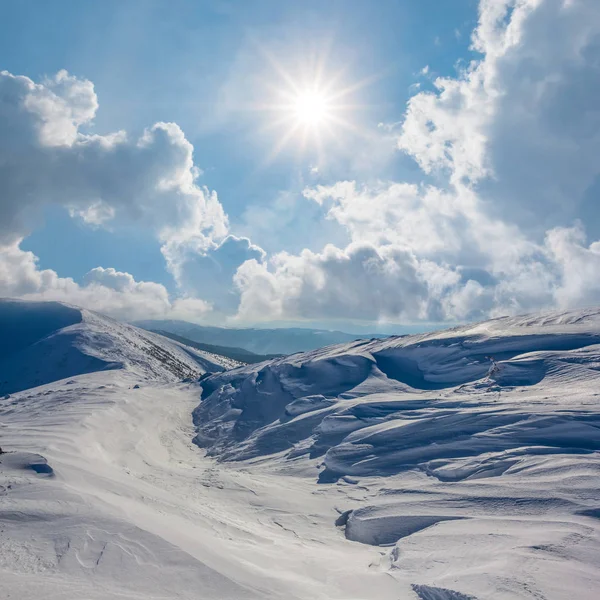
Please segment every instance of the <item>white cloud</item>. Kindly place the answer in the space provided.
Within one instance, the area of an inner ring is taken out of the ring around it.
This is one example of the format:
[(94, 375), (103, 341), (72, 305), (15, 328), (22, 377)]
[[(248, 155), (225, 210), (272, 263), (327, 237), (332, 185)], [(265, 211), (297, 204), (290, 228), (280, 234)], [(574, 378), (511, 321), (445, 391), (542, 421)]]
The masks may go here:
[(79, 285), (72, 278), (60, 278), (54, 270), (39, 270), (37, 263), (37, 259), (33, 253), (21, 250), (17, 242), (0, 247), (0, 297), (19, 297), (32, 300), (53, 300), (66, 302), (101, 312), (120, 319), (129, 320), (147, 318), (170, 318), (199, 321), (211, 310), (211, 306), (203, 300), (191, 298), (182, 298), (171, 301), (165, 286), (156, 283), (137, 281), (128, 273), (119, 272), (111, 268), (105, 269), (101, 267), (93, 269), (85, 276), (83, 284)]
[(546, 239), (546, 248), (554, 260), (560, 276), (560, 284), (554, 291), (556, 304), (560, 307), (566, 308), (575, 305), (588, 305), (598, 303), (600, 299), (600, 240), (586, 246), (586, 238), (581, 225), (571, 228), (556, 228), (548, 232)]
[(392, 246), (377, 248), (367, 243), (350, 245), (344, 251), (328, 244), (320, 254), (305, 250), (298, 257), (282, 253), (273, 258), (274, 271), (269, 271), (266, 265), (255, 260), (248, 261), (239, 268), (235, 280), (241, 291), (241, 301), (238, 315), (240, 319), (261, 320), (287, 317), (298, 318), (354, 318), (358, 315), (365, 320), (374, 320), (388, 316), (401, 316), (414, 319), (429, 316), (429, 297), (427, 285), (419, 273), (419, 265), (412, 256), (403, 249)]
[(193, 147), (175, 123), (158, 123), (144, 131), (140, 137), (130, 137), (124, 131), (102, 136), (82, 133), (81, 127), (90, 124), (99, 105), (91, 82), (75, 78), (62, 71), (39, 85), (26, 77), (16, 77), (7, 72), (0, 73), (0, 183), (3, 193), (0, 209), (0, 240), (5, 242), (19, 238), (28, 232), (31, 221), (45, 204), (62, 205), (88, 223), (99, 225), (114, 222), (130, 221), (151, 228), (169, 251), (183, 245), (205, 250), (228, 234), (228, 221), (216, 194), (196, 185), (198, 171), (193, 162)]
[(257, 319), (270, 310), (281, 318), (310, 317), (459, 320), (554, 307), (571, 307), (600, 302), (600, 242), (587, 243), (582, 225), (570, 226), (590, 206), (586, 226), (593, 239), (600, 236), (600, 216), (596, 205), (600, 186), (600, 107), (597, 102), (600, 85), (600, 3), (594, 0), (481, 0), (479, 25), (473, 35), (473, 46), (481, 55), (455, 78), (437, 78), (435, 92), (420, 92), (409, 101), (397, 146), (412, 156), (426, 173), (448, 176), (445, 188), (392, 182), (364, 185), (349, 181), (305, 190), (304, 196), (327, 208), (327, 217), (345, 227), (352, 241), (346, 248), (326, 247), (322, 252), (280, 253), (267, 262), (252, 261), (240, 267), (236, 280), (242, 295), (240, 317)]
[(559, 273), (547, 248), (528, 241), (517, 228), (486, 216), (470, 190), (464, 189), (450, 193), (435, 188), (393, 183), (359, 187), (353, 182), (340, 182), (332, 186), (305, 190), (305, 196), (328, 207), (328, 217), (346, 227), (352, 241), (344, 250), (330, 245), (321, 252), (304, 251), (296, 256), (281, 252), (267, 262), (252, 261), (239, 268), (236, 280), (242, 295), (239, 318), (258, 320), (274, 313), (280, 318), (352, 318), (398, 320), (464, 320), (552, 305), (554, 289), (560, 284), (554, 272)]
[(327, 217), (344, 226), (353, 241), (368, 241), (374, 244), (395, 243), (429, 255), (441, 249), (448, 255), (453, 249), (447, 245), (451, 238), (455, 238), (468, 207), (460, 207), (460, 199), (456, 195), (444, 192), (434, 187), (421, 188), (414, 184), (381, 182), (378, 186), (358, 186), (354, 181), (345, 181), (329, 186), (318, 186), (314, 189), (308, 188), (304, 190), (304, 196), (328, 207)]
[[(419, 93), (411, 99), (398, 143), (400, 148), (412, 155), (426, 172), (436, 169), (447, 169), (453, 182), (467, 181), (476, 185), (482, 199), (489, 202), (491, 212), (530, 230), (541, 239), (544, 228), (554, 227), (579, 216), (588, 204), (596, 205), (597, 192), (590, 198), (589, 189), (600, 179), (600, 106), (597, 101), (600, 90), (600, 3), (594, 0), (481, 0), (479, 24), (473, 35), (473, 46), (483, 57), (473, 62), (456, 78), (438, 78), (435, 82), (438, 91)], [(600, 222), (595, 222), (593, 234), (600, 235)]]
[[(461, 321), (555, 307), (565, 308), (600, 303), (600, 241), (587, 245), (582, 228), (556, 228), (549, 231), (543, 243), (537, 245), (523, 237), (518, 231), (503, 224), (481, 221), (479, 235), (472, 235), (478, 224), (463, 216), (466, 236), (457, 235), (459, 219), (455, 220), (456, 231), (449, 236), (456, 246), (447, 253), (426, 241), (412, 248), (400, 239), (355, 241), (343, 249), (328, 244), (320, 253), (305, 250), (298, 255), (278, 253), (268, 261), (249, 260), (238, 269), (235, 280), (242, 296), (237, 319), (252, 321), (279, 319), (353, 319), (399, 321)], [(366, 227), (367, 239), (372, 231)], [(425, 240), (429, 233), (423, 228)]]
[(233, 313), (237, 309), (239, 302), (239, 292), (233, 284), (233, 277), (238, 267), (245, 262), (253, 259), (261, 261), (265, 259), (265, 252), (259, 247), (253, 244), (248, 238), (229, 235), (219, 245), (215, 244), (207, 250), (198, 249), (194, 250), (185, 245), (173, 248), (163, 249), (167, 263), (176, 280), (178, 287), (190, 294), (201, 297), (212, 304), (219, 312)]
[[(110, 227), (132, 222), (152, 230), (161, 246), (167, 265), (181, 285), (183, 294), (202, 290), (181, 274), (191, 271), (187, 263), (208, 259), (212, 251), (218, 251), (228, 234), (228, 220), (216, 194), (197, 184), (198, 171), (193, 162), (193, 147), (175, 123), (157, 123), (136, 137), (121, 131), (106, 135), (86, 134), (99, 106), (92, 82), (71, 76), (64, 70), (40, 83), (4, 71), (0, 73), (0, 235), (6, 294), (21, 295), (32, 286), (35, 294), (93, 306), (109, 313), (132, 316), (135, 311), (163, 315), (177, 308), (205, 313), (209, 305), (206, 301), (187, 298), (172, 305), (164, 286), (146, 282), (135, 282), (129, 274), (117, 274), (114, 270), (93, 269), (82, 288), (68, 279), (59, 279), (53, 271), (38, 271), (32, 256), (19, 250), (19, 241), (30, 232), (45, 204), (64, 206), (73, 218), (79, 218), (88, 225)], [(22, 263), (24, 277), (8, 271), (15, 261)], [(230, 267), (229, 282), (220, 282), (231, 290), (234, 269)], [(252, 245), (255, 252), (239, 257), (241, 263), (261, 250)], [(123, 288), (114, 287), (119, 280)]]

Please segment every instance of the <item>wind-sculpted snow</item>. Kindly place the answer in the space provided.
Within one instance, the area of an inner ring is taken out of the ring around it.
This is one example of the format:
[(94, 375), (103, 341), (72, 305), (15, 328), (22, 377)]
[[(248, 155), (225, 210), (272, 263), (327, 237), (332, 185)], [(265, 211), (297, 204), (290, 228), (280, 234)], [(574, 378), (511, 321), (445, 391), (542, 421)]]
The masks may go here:
[[(413, 583), (413, 591), (423, 599), (476, 598), (487, 589), (503, 590), (503, 598), (592, 597), (590, 582), (599, 576), (598, 552), (600, 468), (600, 309), (501, 319), (437, 333), (339, 345), (218, 374), (203, 380), (202, 401), (193, 414), (197, 430), (196, 443), (222, 461), (256, 461), (282, 472), (312, 473), (318, 487), (340, 486), (354, 489), (335, 522), (348, 539), (365, 544), (390, 546), (377, 567), (406, 572), (417, 569), (415, 562), (427, 555), (425, 570), (434, 577)], [(463, 572), (458, 587), (454, 576), (445, 586), (447, 573)], [(461, 565), (442, 552), (461, 554)], [(465, 548), (474, 547), (473, 557)]]
[(229, 360), (193, 349), (165, 338), (113, 320), (93, 312), (55, 302), (24, 302), (0, 299), (0, 394), (11, 393), (80, 374), (109, 369), (125, 368), (142, 376), (160, 380), (175, 381), (185, 378), (194, 378), (208, 371), (220, 371), (232, 365)]
[(20, 389), (0, 396), (0, 596), (28, 600), (240, 599), (345, 600), (596, 600), (600, 579), (600, 317), (596, 310), (494, 321), (423, 336), (356, 342), (226, 371), (232, 363), (88, 312), (58, 304), (29, 305), (19, 317), (20, 304), (0, 304), (0, 324), (7, 332), (0, 360), (2, 380)]
[[(600, 449), (600, 438), (597, 434), (600, 418), (593, 389), (599, 381), (600, 353), (600, 314), (596, 311), (547, 315), (539, 318), (503, 319), (435, 334), (351, 343), (297, 355), (214, 375), (203, 382), (203, 399), (193, 415), (198, 428), (197, 443), (225, 460), (241, 460), (283, 452), (290, 458), (324, 455), (325, 476), (389, 474), (441, 459), (456, 459), (492, 452), (500, 453), (524, 447), (544, 447), (546, 451), (576, 449), (589, 452)], [(574, 402), (556, 392), (559, 388), (572, 390), (575, 383), (580, 392)]]

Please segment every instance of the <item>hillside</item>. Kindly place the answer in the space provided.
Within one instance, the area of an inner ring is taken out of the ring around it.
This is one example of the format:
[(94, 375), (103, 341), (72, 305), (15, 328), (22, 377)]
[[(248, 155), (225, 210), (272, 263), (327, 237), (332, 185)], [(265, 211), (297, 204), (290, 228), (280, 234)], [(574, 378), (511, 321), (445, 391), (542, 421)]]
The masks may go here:
[(414, 588), (419, 598), (592, 598), (591, 583), (598, 575), (600, 461), (600, 309), (501, 319), (432, 334), (348, 343), (214, 375), (203, 381), (202, 401), (194, 412), (196, 443), (221, 461), (248, 461), (281, 471), (308, 474), (315, 483), (355, 487), (356, 493), (337, 503), (341, 514), (336, 522), (348, 539), (366, 544), (390, 546), (376, 564), (395, 573), (424, 569), (442, 591)]
[[(278, 452), (297, 442), (308, 454), (327, 450), (326, 464), (333, 464), (336, 442), (352, 431), (358, 448), (361, 444), (360, 429), (385, 423), (386, 441), (383, 451), (390, 451), (395, 419), (401, 419), (396, 433), (403, 438), (406, 432), (403, 421), (406, 411), (430, 410), (442, 402), (445, 414), (469, 413), (469, 433), (477, 433), (473, 412), (492, 399), (504, 411), (504, 400), (510, 401), (513, 411), (519, 410), (512, 400), (514, 393), (524, 399), (547, 388), (558, 390), (577, 382), (578, 390), (594, 389), (599, 377), (596, 361), (600, 359), (596, 346), (600, 341), (600, 311), (574, 313), (558, 313), (537, 318), (501, 319), (431, 334), (362, 341), (328, 347), (214, 375), (203, 382), (203, 400), (194, 415), (199, 428), (198, 441), (211, 448), (210, 452), (223, 458), (242, 459)], [(488, 408), (484, 412), (482, 430), (496, 424)], [(369, 475), (359, 456), (351, 471)], [(345, 473), (346, 468), (336, 461), (335, 471)], [(548, 402), (543, 411), (551, 411), (556, 402)], [(302, 450), (295, 446), (290, 452), (295, 456)], [(315, 445), (304, 448), (305, 440), (311, 440)], [(235, 419), (231, 418), (233, 406), (238, 412)], [(565, 400), (559, 396), (559, 411)], [(441, 411), (432, 414), (437, 422)], [(212, 437), (213, 426), (220, 434)], [(379, 473), (382, 464), (372, 467)], [(503, 419), (505, 425), (516, 418)], [(423, 443), (431, 442), (425, 433)]]
[(11, 393), (84, 373), (123, 368), (140, 375), (160, 380), (177, 381), (186, 378), (195, 378), (208, 371), (218, 371), (232, 365), (227, 359), (194, 349), (146, 331), (113, 320), (93, 312), (55, 302), (33, 303), (0, 299), (0, 394)]
[(350, 342), (232, 369), (234, 362), (84, 310), (56, 303), (0, 303), (1, 380), (20, 389), (0, 398), (0, 576), (4, 596), (21, 600), (85, 598), (89, 600), (367, 600), (595, 600), (600, 578), (600, 308), (500, 319), (430, 334)]
[(135, 325), (149, 330), (160, 330), (181, 336), (196, 342), (218, 346), (243, 349), (259, 355), (279, 355), (312, 350), (328, 345), (373, 337), (383, 337), (378, 335), (363, 335), (351, 334), (337, 331), (297, 328), (263, 329), (249, 328), (243, 329), (203, 326), (198, 325), (184, 321), (170, 320), (149, 320), (136, 322)]

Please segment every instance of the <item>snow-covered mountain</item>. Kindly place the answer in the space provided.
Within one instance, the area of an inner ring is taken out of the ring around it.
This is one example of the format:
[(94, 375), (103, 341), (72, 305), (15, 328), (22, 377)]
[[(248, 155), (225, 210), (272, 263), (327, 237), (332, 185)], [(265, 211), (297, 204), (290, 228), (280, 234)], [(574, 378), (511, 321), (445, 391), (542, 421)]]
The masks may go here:
[[(445, 450), (454, 455), (474, 454), (474, 441), (462, 442), (465, 435), (480, 437), (480, 450), (502, 451), (526, 443), (548, 443), (560, 449), (577, 437), (577, 448), (600, 449), (600, 437), (596, 436), (595, 389), (600, 380), (600, 309), (570, 313), (554, 313), (538, 317), (504, 318), (436, 333), (341, 344), (214, 375), (203, 382), (203, 399), (194, 414), (198, 428), (197, 443), (225, 460), (241, 460), (282, 452), (291, 457), (324, 455), (324, 464), (331, 475), (367, 475), (398, 471), (435, 457), (441, 443), (452, 445)], [(510, 426), (512, 434), (489, 440), (483, 433)], [(544, 415), (538, 426), (532, 427), (532, 419), (538, 412)], [(428, 452), (417, 448), (435, 441), (436, 447)], [(567, 405), (575, 405), (578, 414), (564, 413)], [(549, 400), (540, 408), (539, 393)], [(515, 403), (515, 394), (524, 401)]]
[(432, 334), (352, 342), (239, 368), (226, 360), (62, 303), (0, 303), (0, 378), (12, 392), (0, 404), (0, 470), (0, 597), (24, 599), (154, 600), (177, 599), (377, 600), (596, 599), (600, 574), (600, 309), (501, 319)]
[(315, 482), (355, 489), (336, 505), (341, 512), (337, 522), (348, 539), (368, 544), (390, 546), (376, 562), (377, 569), (389, 569), (391, 573), (424, 573), (436, 586), (413, 587), (416, 595), (423, 599), (508, 598), (594, 598), (600, 574), (600, 496), (600, 308), (580, 311), (501, 319), (432, 334), (349, 343), (213, 375), (203, 382), (203, 399), (194, 412), (197, 444), (222, 461), (249, 461), (278, 471), (308, 474)]
[(184, 378), (196, 378), (206, 372), (220, 371), (235, 364), (227, 359), (201, 351), (87, 310), (56, 302), (26, 302), (2, 299), (0, 303), (0, 394), (12, 393), (76, 375), (109, 369), (123, 368), (142, 376), (168, 381), (178, 381)]

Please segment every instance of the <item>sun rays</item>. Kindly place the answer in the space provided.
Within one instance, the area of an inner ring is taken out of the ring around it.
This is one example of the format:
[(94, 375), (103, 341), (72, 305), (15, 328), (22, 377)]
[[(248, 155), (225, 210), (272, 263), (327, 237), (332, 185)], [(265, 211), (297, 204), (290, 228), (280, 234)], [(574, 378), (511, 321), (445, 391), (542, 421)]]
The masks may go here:
[(348, 133), (366, 135), (357, 124), (357, 112), (365, 107), (356, 101), (356, 92), (370, 82), (366, 80), (352, 84), (347, 84), (344, 71), (328, 73), (325, 67), (326, 53), (295, 70), (286, 68), (262, 47), (263, 54), (273, 69), (275, 76), (266, 87), (267, 102), (257, 108), (267, 114), (268, 122), (263, 131), (267, 131), (272, 134), (275, 140), (272, 150), (265, 160), (267, 164), (273, 162), (284, 149), (292, 149), (305, 158), (307, 153), (311, 153), (311, 159), (321, 165), (325, 157), (325, 149), (343, 149)]

